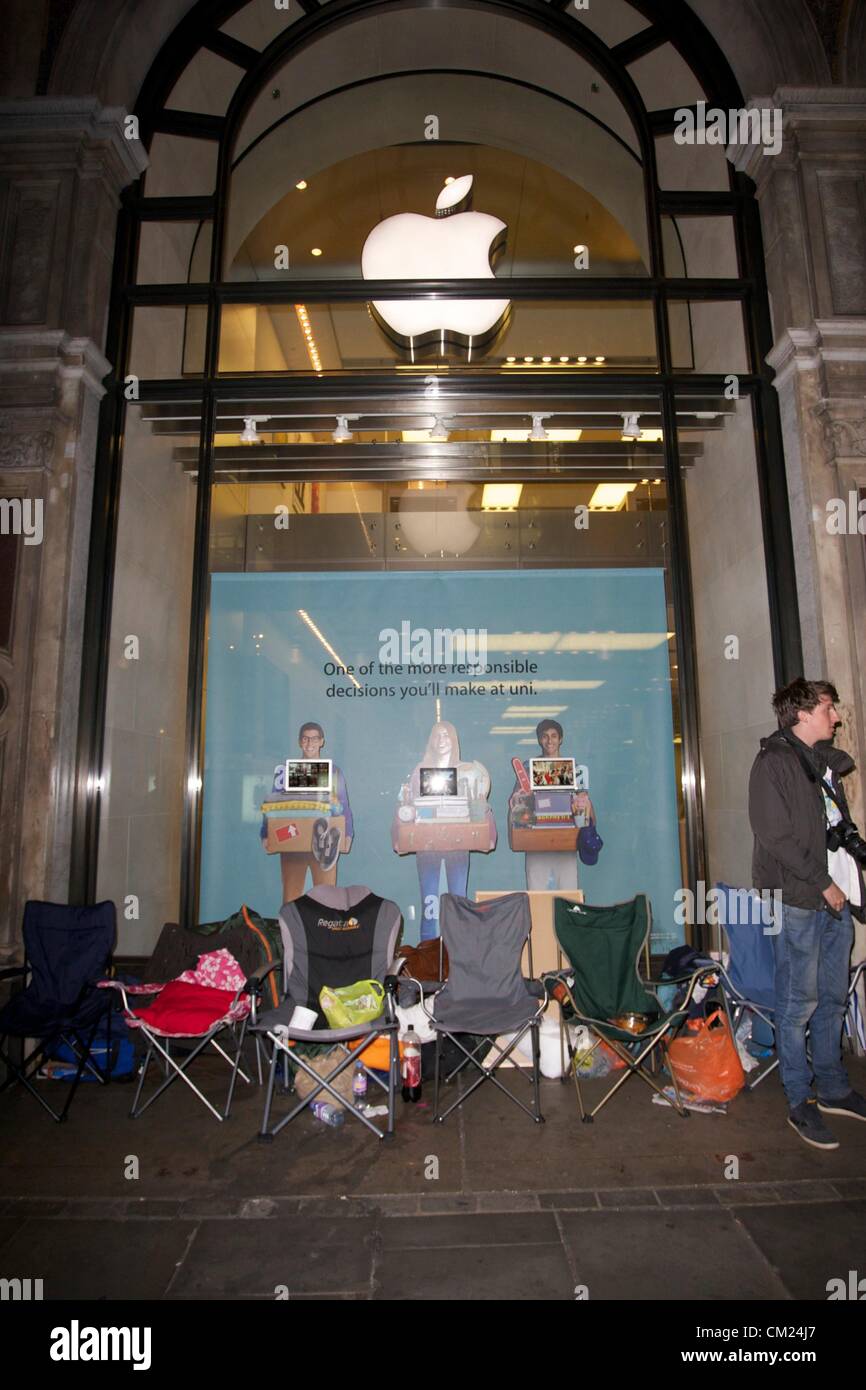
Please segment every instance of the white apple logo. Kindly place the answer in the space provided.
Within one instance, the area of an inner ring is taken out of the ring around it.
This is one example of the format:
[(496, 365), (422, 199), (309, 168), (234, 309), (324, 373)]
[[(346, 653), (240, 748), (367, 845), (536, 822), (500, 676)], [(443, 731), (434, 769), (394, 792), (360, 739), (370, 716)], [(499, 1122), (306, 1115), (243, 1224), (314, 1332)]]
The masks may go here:
[[(508, 226), (493, 215), (467, 211), (474, 177), (467, 174), (444, 186), (436, 201), (435, 218), (407, 212), (389, 217), (375, 227), (367, 237), (362, 252), (363, 279), (413, 279), (417, 280), (494, 278), (493, 262), (504, 247)], [(471, 351), (489, 345), (503, 325), (510, 308), (510, 299), (484, 299), (480, 300), (385, 300), (372, 303), (372, 312), (386, 334), (414, 358), (417, 349), (433, 346), (442, 350), (456, 344)]]

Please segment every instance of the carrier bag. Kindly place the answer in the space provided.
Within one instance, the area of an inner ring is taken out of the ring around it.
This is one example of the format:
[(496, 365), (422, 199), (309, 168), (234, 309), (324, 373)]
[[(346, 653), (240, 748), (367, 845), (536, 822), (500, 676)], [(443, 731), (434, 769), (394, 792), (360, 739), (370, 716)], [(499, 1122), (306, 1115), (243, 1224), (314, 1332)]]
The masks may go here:
[(668, 1064), (681, 1089), (691, 1097), (707, 1101), (727, 1102), (734, 1098), (745, 1084), (745, 1075), (725, 1013), (718, 1008), (706, 1018), (690, 1021), (685, 1032), (667, 1044)]
[(382, 1013), (385, 994), (383, 985), (377, 980), (368, 979), (343, 987), (323, 987), (319, 995), (319, 1003), (330, 1027), (334, 1029), (350, 1028), (376, 1020)]

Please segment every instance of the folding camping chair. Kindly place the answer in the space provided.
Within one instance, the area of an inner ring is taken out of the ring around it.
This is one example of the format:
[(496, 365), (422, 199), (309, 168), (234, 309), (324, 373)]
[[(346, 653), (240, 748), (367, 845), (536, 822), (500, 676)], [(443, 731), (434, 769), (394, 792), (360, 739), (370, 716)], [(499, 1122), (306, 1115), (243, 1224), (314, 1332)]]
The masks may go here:
[[(25, 964), (0, 970), (0, 981), (18, 977), (28, 980), (23, 990), (13, 996), (0, 1011), (0, 1056), (11, 1073), (0, 1088), (0, 1093), (20, 1082), (57, 1122), (65, 1121), (85, 1068), (101, 1085), (109, 1082), (111, 1073), (110, 999), (98, 992), (96, 985), (107, 969), (115, 942), (116, 918), (114, 903), (107, 901), (92, 906), (76, 907), (30, 900), (25, 906), (23, 928)], [(66, 1044), (79, 1062), (68, 1090), (63, 1108), (58, 1114), (32, 1083), (36, 1071), (60, 1042)], [(23, 1059), (19, 1068), (3, 1047), (9, 1037), (39, 1040), (39, 1045)], [(107, 1018), (109, 1030), (104, 1073), (93, 1061), (89, 1052), (101, 1024)]]
[(845, 1017), (843, 1027), (843, 1035), (847, 1037), (851, 1052), (866, 1053), (866, 1025), (858, 991), (858, 986), (862, 977), (866, 974), (866, 959), (851, 967)]
[[(264, 965), (248, 978), (228, 950), (221, 949), (200, 955), (195, 970), (187, 970), (171, 982), (134, 985), (104, 979), (99, 987), (118, 991), (122, 997), (125, 1026), (140, 1031), (146, 1042), (146, 1051), (129, 1117), (137, 1118), (177, 1080), (181, 1078), (219, 1122), (228, 1119), (238, 1074), (247, 1084), (251, 1081), (240, 1065), (247, 1024), (264, 976), (277, 967), (275, 962)], [(194, 1060), (210, 1046), (232, 1067), (224, 1111), (219, 1111), (187, 1075)], [(140, 1105), (140, 1098), (151, 1062), (157, 1054), (164, 1064), (164, 1082)], [(195, 1043), (179, 1061), (171, 1052), (171, 1040)], [(234, 1056), (228, 1054), (217, 1039), (224, 1034), (233, 1036)], [(137, 1008), (129, 1001), (152, 995), (151, 1002)]]
[[(257, 1035), (268, 1039), (272, 1047), (267, 1091), (259, 1141), (270, 1142), (324, 1091), (380, 1140), (394, 1137), (396, 1091), (399, 1072), (398, 1023), (395, 1007), (396, 977), (404, 962), (394, 956), (403, 920), (397, 904), (357, 886), (344, 889), (323, 885), (284, 905), (280, 917), (283, 946), (283, 999), (278, 1008), (263, 1013), (254, 1026)], [(319, 996), (322, 987), (340, 988), (368, 979), (377, 981), (385, 987), (384, 1013), (376, 1019), (353, 1027), (337, 1029), (321, 1026)], [(356, 1107), (346, 1105), (334, 1084), (341, 1074), (360, 1059), (367, 1079), (387, 1094), (388, 1114), (384, 1131)], [(270, 1121), (277, 1074), (282, 1064), (284, 1089), (293, 1091), (297, 1074), (302, 1072), (313, 1081), (313, 1089), (274, 1125)], [(319, 1074), (302, 1048), (325, 1046), (337, 1049), (341, 1056), (325, 1077)], [(387, 1082), (364, 1059), (368, 1044), (384, 1036), (388, 1041)], [(320, 1016), (312, 1030), (295, 1027), (289, 1022), (297, 1006), (313, 1009)]]
[[(440, 897), (439, 927), (449, 956), (449, 977), (443, 988), (424, 1006), (436, 1035), (434, 1098), (434, 1122), (442, 1122), (487, 1080), (537, 1123), (542, 1123), (539, 1088), (540, 1059), (539, 1024), (549, 999), (541, 982), (528, 982), (522, 977), (521, 958), (532, 929), (528, 895), (519, 892), (478, 903), (448, 893)], [(531, 1039), (532, 1065), (528, 1080), (534, 1090), (531, 1109), (495, 1076), (529, 1031)], [(470, 1064), (480, 1073), (444, 1112), (439, 1111), (442, 1037), (446, 1037), (464, 1057), (445, 1079), (448, 1084)], [(477, 1054), (492, 1042), (494, 1055), (492, 1062), (489, 1051), (482, 1062)], [(481, 1039), (468, 1048), (460, 1039), (467, 1034)], [(502, 1034), (514, 1034), (503, 1048), (496, 1043)]]
[[(755, 890), (735, 887), (718, 882), (715, 886), (719, 931), (718, 948), (720, 960), (719, 969), (726, 1007), (734, 1037), (744, 1016), (761, 1021), (772, 1034), (775, 1026), (775, 960), (773, 940), (775, 929), (771, 908)], [(747, 1074), (745, 1090), (752, 1091), (780, 1064), (776, 1055), (754, 1078)]]
[[(630, 1077), (635, 1074), (667, 1101), (663, 1088), (647, 1068), (656, 1050), (684, 1021), (696, 982), (707, 972), (704, 964), (687, 980), (685, 995), (676, 1010), (665, 1011), (656, 993), (657, 985), (639, 974), (640, 955), (646, 958), (651, 928), (651, 911), (646, 895), (638, 895), (631, 901), (611, 906), (595, 906), (556, 899), (554, 906), (554, 924), (557, 941), (569, 964), (568, 968), (544, 975), (545, 982), (563, 983), (567, 998), (563, 1001), (562, 1020), (581, 1121), (588, 1124)], [(567, 1030), (569, 1022), (584, 1026), (594, 1039), (587, 1055), (591, 1057), (603, 1041), (616, 1055), (625, 1067), (616, 1082), (589, 1113), (585, 1110), (575, 1058), (577, 1051)], [(647, 1027), (637, 1034), (612, 1022), (629, 1012), (650, 1017)], [(681, 1116), (688, 1117), (680, 1095), (676, 1075), (672, 1072), (675, 1106)]]

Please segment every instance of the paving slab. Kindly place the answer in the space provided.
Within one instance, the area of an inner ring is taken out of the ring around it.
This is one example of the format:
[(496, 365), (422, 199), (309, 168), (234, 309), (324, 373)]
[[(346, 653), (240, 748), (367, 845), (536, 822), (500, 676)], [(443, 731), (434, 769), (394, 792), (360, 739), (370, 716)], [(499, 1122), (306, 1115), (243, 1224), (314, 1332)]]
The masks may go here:
[(276, 1217), (266, 1221), (202, 1222), (169, 1292), (172, 1299), (249, 1298), (275, 1299), (277, 1289), (283, 1287), (291, 1298), (303, 1293), (329, 1297), (333, 1294), (369, 1294), (372, 1271), (374, 1224), (368, 1219), (351, 1220), (299, 1215), (292, 1217)]
[(482, 1245), (425, 1249), (388, 1249), (377, 1259), (374, 1298), (381, 1300), (443, 1300), (454, 1301), (573, 1300), (574, 1282), (562, 1244), (518, 1245)]
[(633, 1210), (561, 1213), (558, 1218), (578, 1282), (587, 1286), (589, 1300), (661, 1299), (666, 1301), (779, 1299), (787, 1296), (784, 1284), (756, 1249), (733, 1215), (720, 1209), (709, 1215), (705, 1210)]
[(795, 1299), (827, 1300), (827, 1280), (847, 1277), (850, 1270), (859, 1271), (860, 1278), (866, 1276), (866, 1201), (849, 1201), (821, 1206), (748, 1208), (737, 1212), (737, 1218), (770, 1264), (775, 1268)]
[(383, 1249), (427, 1249), (463, 1247), (482, 1245), (512, 1245), (560, 1244), (560, 1235), (554, 1216), (550, 1213), (513, 1213), (479, 1213), (422, 1217), (416, 1220), (401, 1218), (383, 1223), (379, 1229), (379, 1237)]
[(26, 1219), (0, 1250), (0, 1273), (8, 1276), (43, 1278), (45, 1300), (161, 1299), (184, 1256), (195, 1227), (191, 1222), (171, 1221), (125, 1223), (105, 1220)]

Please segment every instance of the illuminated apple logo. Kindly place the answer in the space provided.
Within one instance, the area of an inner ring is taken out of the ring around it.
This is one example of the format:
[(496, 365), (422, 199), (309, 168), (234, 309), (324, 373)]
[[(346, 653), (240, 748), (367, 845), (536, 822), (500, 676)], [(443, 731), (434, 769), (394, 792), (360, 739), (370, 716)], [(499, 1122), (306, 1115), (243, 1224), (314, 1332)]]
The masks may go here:
[[(362, 275), (365, 280), (411, 279), (418, 280), (494, 278), (493, 264), (504, 248), (508, 226), (493, 215), (468, 211), (474, 178), (469, 174), (446, 184), (436, 200), (436, 216), (432, 218), (411, 212), (391, 216), (376, 226), (367, 237), (362, 252)], [(489, 347), (505, 325), (510, 309), (510, 299), (452, 300), (389, 300), (372, 302), (371, 313), (389, 338), (414, 360), (432, 349), (441, 353), (457, 348), (469, 356)]]

